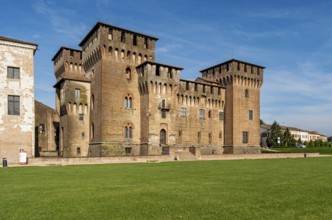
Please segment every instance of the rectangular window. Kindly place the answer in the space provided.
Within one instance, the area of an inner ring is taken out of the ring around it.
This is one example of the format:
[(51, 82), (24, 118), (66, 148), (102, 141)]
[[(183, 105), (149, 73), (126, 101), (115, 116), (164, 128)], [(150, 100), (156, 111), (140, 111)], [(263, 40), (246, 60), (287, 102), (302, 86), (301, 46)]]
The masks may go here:
[(132, 148), (128, 148), (130, 147), (126, 148), (125, 149), (125, 154), (127, 155), (131, 155), (132, 153)]
[(209, 144), (213, 143), (212, 142), (212, 133), (209, 133), (208, 137), (209, 135)]
[(166, 103), (164, 99), (162, 101), (162, 106), (161, 106), (163, 109), (166, 108)]
[(113, 39), (113, 29), (111, 28), (109, 28), (108, 39), (111, 40)]
[(162, 110), (161, 113), (162, 114), (162, 118), (166, 118), (166, 110)]
[(206, 92), (205, 87), (205, 85), (203, 85), (202, 88), (202, 92), (205, 93)]
[(20, 115), (20, 98), (19, 96), (15, 96), (9, 95), (8, 98), (8, 115)]
[(199, 112), (199, 119), (203, 119), (201, 120), (205, 119), (205, 113), (204, 109), (200, 109)]
[(81, 156), (81, 148), (79, 147), (77, 147), (77, 156)]
[(124, 43), (125, 43), (126, 35), (125, 37), (125, 33), (123, 30), (121, 33), (121, 42)]
[(200, 143), (201, 139), (201, 132), (198, 132), (197, 136), (198, 140), (198, 143)]
[(253, 120), (253, 111), (251, 110), (249, 110), (248, 113), (249, 120)]
[(75, 98), (79, 99), (81, 96), (81, 90), (76, 88), (75, 91)]
[(40, 124), (38, 130), (40, 131), (38, 132), (42, 134), (43, 133), (45, 133), (45, 124)]
[(20, 68), (16, 67), (7, 67), (7, 78), (15, 79), (19, 79), (20, 77)]
[(148, 49), (149, 48), (148, 39), (149, 38), (145, 38), (144, 41), (144, 48)]
[(180, 117), (186, 117), (187, 116), (186, 113), (186, 108), (185, 107), (181, 107), (180, 110)]
[(186, 90), (189, 90), (189, 82), (186, 82)]
[(84, 118), (84, 114), (79, 114), (79, 119), (81, 122)]
[(195, 83), (194, 90), (197, 91), (198, 91), (198, 87), (197, 83)]
[(137, 46), (137, 35), (133, 35), (133, 45), (136, 46)]
[(224, 120), (224, 112), (219, 112), (219, 120), (222, 121)]
[(70, 56), (73, 57), (74, 57), (74, 51), (72, 50), (70, 50)]
[(160, 69), (159, 65), (156, 65), (156, 76), (160, 76)]
[(246, 144), (248, 143), (249, 135), (250, 134), (246, 131), (243, 131), (243, 143)]

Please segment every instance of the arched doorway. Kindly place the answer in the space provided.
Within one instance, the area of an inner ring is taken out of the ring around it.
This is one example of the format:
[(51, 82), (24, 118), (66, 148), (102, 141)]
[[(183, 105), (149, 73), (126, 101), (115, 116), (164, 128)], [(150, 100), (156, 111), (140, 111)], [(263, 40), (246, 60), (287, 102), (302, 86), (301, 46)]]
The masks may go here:
[(162, 144), (166, 145), (166, 131), (163, 129), (161, 129), (160, 134), (160, 144)]

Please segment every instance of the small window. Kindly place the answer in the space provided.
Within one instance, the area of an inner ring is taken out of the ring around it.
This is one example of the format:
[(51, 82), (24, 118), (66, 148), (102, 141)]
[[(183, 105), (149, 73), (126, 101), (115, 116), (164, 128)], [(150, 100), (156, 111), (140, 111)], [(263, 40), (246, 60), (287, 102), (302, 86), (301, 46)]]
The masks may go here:
[(79, 147), (77, 147), (77, 156), (81, 156), (81, 148)]
[(247, 65), (245, 63), (244, 67), (244, 71), (247, 72)]
[(148, 49), (149, 48), (148, 39), (149, 38), (145, 38), (144, 41), (144, 48)]
[(74, 51), (72, 50), (70, 50), (70, 56), (73, 57), (74, 57)]
[(199, 132), (197, 133), (198, 143), (200, 143), (201, 139), (201, 132)]
[(75, 98), (78, 99), (81, 97), (81, 90), (77, 88), (75, 90)]
[(213, 143), (212, 142), (212, 133), (210, 133), (208, 134), (209, 140), (209, 144)]
[(91, 139), (94, 139), (95, 137), (95, 128), (93, 123), (91, 126)]
[(211, 118), (211, 110), (209, 110), (208, 113), (208, 118)]
[(125, 43), (126, 38), (125, 33), (123, 30), (121, 33), (121, 42), (124, 43)]
[(162, 106), (160, 107), (165, 108), (166, 108), (166, 102), (163, 98), (162, 102)]
[(41, 134), (45, 133), (45, 124), (40, 124), (38, 128), (40, 134), (41, 132)]
[(237, 66), (237, 70), (240, 71), (240, 63), (238, 61)]
[(9, 95), (8, 98), (8, 115), (20, 115), (20, 96), (15, 96)]
[(129, 148), (125, 148), (125, 154), (127, 155), (131, 155), (132, 153), (132, 148), (128, 147)]
[(245, 98), (249, 98), (249, 92), (246, 88), (245, 93)]
[(7, 78), (15, 79), (19, 79), (20, 77), (20, 68), (14, 67), (7, 67)]
[(219, 112), (219, 120), (222, 121), (224, 120), (224, 112)]
[(84, 114), (79, 114), (79, 120), (82, 121), (83, 121), (84, 117)]
[(182, 137), (182, 130), (179, 130), (178, 135), (180, 137)]
[(156, 65), (156, 76), (160, 76), (160, 69), (159, 65)]
[(186, 108), (185, 107), (181, 107), (180, 110), (180, 117), (186, 117), (187, 116), (186, 112)]
[(126, 68), (126, 79), (130, 79), (131, 77), (131, 70), (128, 66), (128, 68)]
[(137, 46), (137, 35), (133, 35), (133, 45), (136, 46)]
[(85, 137), (85, 133), (83, 131), (81, 134), (82, 139), (83, 138)]
[(162, 129), (161, 128), (160, 135), (160, 144), (166, 144), (166, 130)]
[(204, 109), (200, 109), (199, 112), (199, 119), (204, 120), (205, 118), (205, 110)]
[(260, 70), (257, 66), (257, 75), (260, 75)]
[(222, 132), (220, 132), (219, 135), (219, 139), (222, 139)]
[(128, 96), (126, 96), (124, 102), (124, 107), (127, 109), (131, 109), (132, 107), (132, 97)]
[(125, 129), (125, 138), (130, 139), (132, 138), (132, 130), (131, 126), (126, 126)]
[(113, 29), (111, 28), (109, 28), (108, 38), (109, 40), (113, 40)]
[(203, 85), (202, 88), (202, 92), (205, 93), (206, 92), (205, 85)]
[(243, 131), (243, 143), (246, 144), (248, 143), (249, 135), (250, 134), (246, 131)]
[(186, 90), (189, 90), (189, 82), (186, 82)]
[(161, 113), (162, 114), (162, 118), (166, 118), (166, 110), (162, 110)]
[(253, 110), (249, 110), (248, 112), (248, 116), (249, 120), (253, 120)]
[(195, 83), (194, 90), (197, 91), (198, 91), (198, 87), (197, 83)]

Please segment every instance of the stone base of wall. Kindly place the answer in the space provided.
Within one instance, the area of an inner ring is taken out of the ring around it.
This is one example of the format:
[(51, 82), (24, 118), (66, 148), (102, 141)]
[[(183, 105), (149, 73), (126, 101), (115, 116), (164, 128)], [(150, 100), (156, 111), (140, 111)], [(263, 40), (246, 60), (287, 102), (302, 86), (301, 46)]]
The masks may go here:
[(49, 157), (29, 158), (29, 162), (28, 165), (20, 165), (17, 163), (8, 163), (8, 167), (19, 166), (57, 166), (68, 165), (91, 164), (101, 164), (124, 163), (148, 163), (159, 162), (182, 161), (205, 160), (235, 160), (258, 159), (266, 159), (289, 158), (298, 158), (321, 157), (327, 157), (326, 155), (322, 156), (317, 153), (282, 153), (260, 154), (234, 154), (212, 155), (202, 155), (198, 156), (192, 155), (189, 156), (188, 152), (178, 152), (177, 156), (166, 155), (162, 156), (135, 156), (113, 157), (91, 157), (71, 158), (53, 157)]
[(260, 146), (224, 146), (223, 149), (223, 154), (261, 154), (261, 150)]

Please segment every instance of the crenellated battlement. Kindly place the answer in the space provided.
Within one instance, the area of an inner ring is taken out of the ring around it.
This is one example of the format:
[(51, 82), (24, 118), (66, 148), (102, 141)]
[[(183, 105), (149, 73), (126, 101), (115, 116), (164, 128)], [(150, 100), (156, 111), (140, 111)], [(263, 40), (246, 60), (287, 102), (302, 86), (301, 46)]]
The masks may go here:
[(212, 80), (216, 80), (221, 86), (226, 86), (234, 84), (242, 86), (248, 86), (256, 88), (260, 88), (262, 84), (263, 80), (264, 71), (265, 67), (264, 67), (249, 63), (233, 59), (222, 63), (208, 68), (201, 71), (202, 77), (208, 79)]

